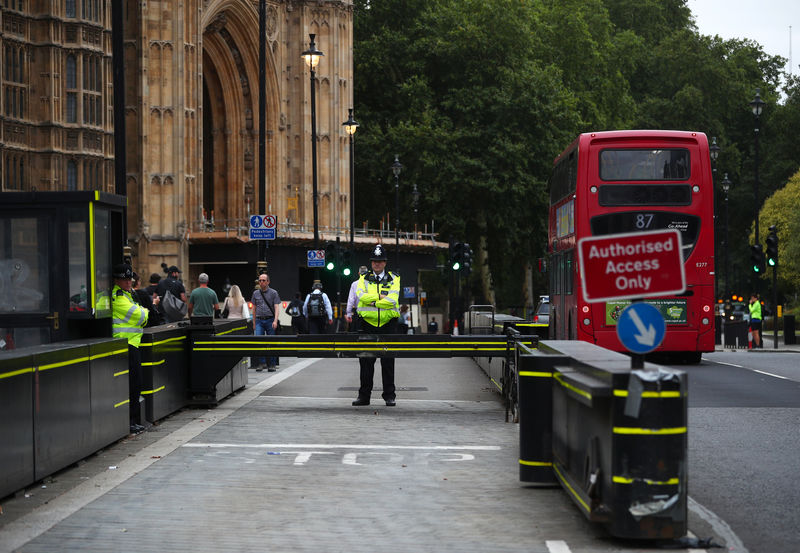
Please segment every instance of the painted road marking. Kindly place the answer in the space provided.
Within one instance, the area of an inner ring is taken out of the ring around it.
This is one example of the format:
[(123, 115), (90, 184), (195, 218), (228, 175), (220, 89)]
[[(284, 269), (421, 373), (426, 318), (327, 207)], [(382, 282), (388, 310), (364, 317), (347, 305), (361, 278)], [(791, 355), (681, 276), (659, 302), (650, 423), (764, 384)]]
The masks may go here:
[(545, 543), (548, 549), (549, 553), (572, 553), (565, 541), (559, 540), (547, 540)]
[(501, 446), (462, 445), (442, 446), (389, 445), (337, 444), (244, 444), (222, 443), (185, 443), (180, 447), (193, 448), (253, 448), (277, 450), (284, 448), (311, 449), (358, 449), (363, 450), (367, 449), (388, 450), (394, 449), (407, 450), (433, 450), (437, 451), (446, 450), (464, 450), (487, 451), (499, 451)]
[(773, 377), (786, 380), (792, 380), (787, 377), (748, 367), (731, 363), (718, 361), (714, 360), (710, 360), (706, 358), (704, 358), (707, 362), (740, 368), (754, 372)]

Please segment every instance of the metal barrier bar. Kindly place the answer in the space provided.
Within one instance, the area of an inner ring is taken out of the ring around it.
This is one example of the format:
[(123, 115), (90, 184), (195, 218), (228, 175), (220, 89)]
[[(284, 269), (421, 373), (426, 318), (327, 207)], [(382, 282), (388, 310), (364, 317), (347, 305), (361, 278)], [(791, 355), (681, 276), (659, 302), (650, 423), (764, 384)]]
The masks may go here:
[[(507, 351), (507, 337), (497, 335), (454, 336), (448, 335), (376, 335), (351, 333), (331, 335), (202, 336), (192, 339), (192, 353), (216, 356), (255, 356), (274, 355), (300, 357), (354, 358), (360, 357), (433, 358), (444, 357), (496, 357), (505, 356)], [(538, 340), (536, 336), (519, 336), (518, 341), (528, 347), (535, 348)]]

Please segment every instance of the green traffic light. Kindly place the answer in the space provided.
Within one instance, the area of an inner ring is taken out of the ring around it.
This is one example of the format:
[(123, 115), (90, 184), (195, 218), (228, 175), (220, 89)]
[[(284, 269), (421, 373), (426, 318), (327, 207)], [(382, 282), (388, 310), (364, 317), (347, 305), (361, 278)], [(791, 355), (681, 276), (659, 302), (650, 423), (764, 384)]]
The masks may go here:
[(344, 276), (350, 276), (351, 272), (350, 268), (348, 267), (346, 267), (343, 271)]
[(760, 267), (758, 265), (754, 265), (753, 268), (754, 272), (756, 273), (760, 273)]
[(454, 262), (452, 266), (452, 268), (454, 271), (458, 271), (460, 268), (460, 263), (458, 262)]
[(775, 259), (769, 258), (767, 262), (769, 266), (773, 267), (777, 264), (776, 263)]
[(334, 263), (331, 261), (329, 261), (326, 266), (327, 270), (332, 271), (335, 267)]

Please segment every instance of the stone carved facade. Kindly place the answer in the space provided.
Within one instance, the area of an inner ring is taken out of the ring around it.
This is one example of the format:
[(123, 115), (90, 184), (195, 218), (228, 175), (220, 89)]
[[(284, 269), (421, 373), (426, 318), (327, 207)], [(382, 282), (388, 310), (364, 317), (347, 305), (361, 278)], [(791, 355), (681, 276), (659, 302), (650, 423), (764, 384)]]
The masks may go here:
[[(247, 216), (258, 211), (259, 0), (124, 0), (125, 115), (127, 150), (128, 237), (137, 269), (143, 274), (160, 271), (161, 263), (189, 267), (189, 242), (206, 232), (213, 213), (214, 229), (247, 226)], [(111, 21), (111, 0), (70, 0), (46, 4), (30, 0), (0, 0), (1, 91), (0, 180), (3, 190), (114, 190), (114, 150)], [(319, 227), (349, 227), (349, 186), (348, 141), (342, 126), (352, 102), (353, 4), (348, 0), (267, 0), (266, 157), (266, 209), (282, 223), (312, 224), (310, 73), (300, 55), (309, 45), (309, 33), (316, 34), (316, 46), (326, 54), (316, 71), (318, 155)], [(214, 239), (241, 241), (236, 231)]]

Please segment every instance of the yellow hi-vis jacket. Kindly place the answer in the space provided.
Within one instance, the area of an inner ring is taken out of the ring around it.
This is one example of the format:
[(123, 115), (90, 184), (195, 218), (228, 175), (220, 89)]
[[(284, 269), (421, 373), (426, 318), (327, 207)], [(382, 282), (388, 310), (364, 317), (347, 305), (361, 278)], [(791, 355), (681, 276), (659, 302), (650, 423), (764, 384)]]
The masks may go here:
[(376, 275), (371, 271), (360, 277), (356, 288), (357, 306), (357, 312), (364, 321), (376, 327), (383, 326), (392, 319), (399, 317), (400, 277), (385, 270), (383, 280), (378, 284)]
[(112, 290), (111, 295), (113, 308), (112, 311), (112, 327), (113, 337), (118, 338), (124, 338), (128, 340), (128, 344), (138, 348), (141, 342), (142, 334), (142, 329), (146, 325), (148, 317), (148, 310), (134, 301), (132, 293), (124, 290), (117, 285), (115, 285)]

